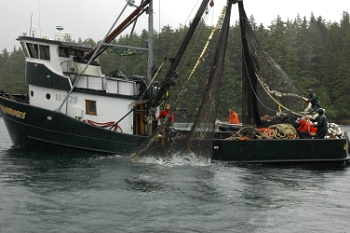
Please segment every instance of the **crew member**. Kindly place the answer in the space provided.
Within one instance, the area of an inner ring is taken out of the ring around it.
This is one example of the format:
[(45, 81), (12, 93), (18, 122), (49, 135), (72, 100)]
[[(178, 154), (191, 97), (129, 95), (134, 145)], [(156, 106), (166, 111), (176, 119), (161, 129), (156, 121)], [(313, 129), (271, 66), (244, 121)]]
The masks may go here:
[(161, 112), (160, 113), (158, 117), (158, 121), (159, 119), (163, 119), (170, 113), (171, 115), (169, 116), (169, 120), (168, 123), (169, 121), (172, 125), (174, 122), (174, 118), (175, 120), (174, 114), (170, 112), (171, 108), (171, 105), (170, 104), (166, 104), (165, 109)]
[(327, 118), (324, 113), (325, 113), (324, 109), (320, 108), (315, 111), (319, 114), (315, 119), (309, 119), (314, 122), (317, 122), (317, 124), (315, 125), (318, 129), (316, 133), (315, 139), (316, 138), (323, 139), (326, 135), (328, 132), (328, 123)]
[(318, 109), (321, 108), (320, 103), (320, 101), (317, 95), (315, 94), (317, 93), (314, 93), (313, 89), (308, 89), (308, 98), (303, 98), (306, 103), (311, 103), (311, 108), (310, 112), (314, 112)]
[(239, 120), (238, 115), (234, 110), (230, 109), (229, 112), (229, 122), (235, 124), (239, 124)]
[(315, 136), (318, 129), (317, 128), (310, 120), (306, 120), (309, 118), (303, 119), (304, 118), (300, 119), (298, 128), (297, 129), (298, 134), (300, 138), (307, 138), (311, 136)]

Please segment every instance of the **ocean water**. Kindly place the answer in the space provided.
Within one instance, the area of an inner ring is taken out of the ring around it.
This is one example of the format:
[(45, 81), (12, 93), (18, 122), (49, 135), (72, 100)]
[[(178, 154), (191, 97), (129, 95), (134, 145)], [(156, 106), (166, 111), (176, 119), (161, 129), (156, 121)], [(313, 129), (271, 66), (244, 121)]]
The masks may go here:
[(73, 155), (53, 155), (21, 150), (13, 149), (2, 119), (0, 119), (0, 232), (221, 232), (350, 232), (350, 167), (285, 167), (254, 165), (232, 165), (220, 162), (207, 163), (191, 157), (176, 156), (166, 161), (152, 158), (135, 161), (128, 157), (77, 154)]

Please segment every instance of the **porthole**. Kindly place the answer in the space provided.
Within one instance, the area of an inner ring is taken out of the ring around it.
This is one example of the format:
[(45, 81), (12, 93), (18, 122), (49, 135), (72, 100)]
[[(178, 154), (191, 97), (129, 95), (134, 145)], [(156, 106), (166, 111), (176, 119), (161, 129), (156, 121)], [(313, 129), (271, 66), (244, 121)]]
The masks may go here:
[(50, 100), (51, 96), (48, 92), (46, 95), (46, 99)]
[(31, 91), (30, 93), (32, 98), (34, 95), (34, 93), (31, 89)]

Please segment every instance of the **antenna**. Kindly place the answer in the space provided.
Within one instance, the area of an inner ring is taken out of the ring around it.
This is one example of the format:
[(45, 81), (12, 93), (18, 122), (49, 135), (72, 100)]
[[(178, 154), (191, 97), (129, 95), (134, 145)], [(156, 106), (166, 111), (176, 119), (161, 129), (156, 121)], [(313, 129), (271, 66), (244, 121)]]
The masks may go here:
[(39, 0), (38, 1), (38, 6), (39, 20), (39, 35), (41, 39), (41, 19), (40, 8), (40, 4)]
[(32, 24), (33, 12), (31, 15), (31, 19), (30, 22), (31, 20), (30, 25), (29, 36), (34, 37), (35, 37), (36, 27), (36, 26)]
[(33, 13), (31, 13), (30, 24), (29, 34), (31, 34), (28, 36), (31, 36), (32, 27), (32, 23)]

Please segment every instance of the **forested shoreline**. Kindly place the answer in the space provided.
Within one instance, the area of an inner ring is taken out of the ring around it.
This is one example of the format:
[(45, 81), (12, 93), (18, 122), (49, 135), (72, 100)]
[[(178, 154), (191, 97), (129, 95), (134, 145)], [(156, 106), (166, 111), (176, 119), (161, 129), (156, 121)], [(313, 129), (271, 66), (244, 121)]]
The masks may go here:
[[(321, 104), (327, 111), (327, 116), (333, 119), (347, 119), (350, 114), (350, 104), (348, 100), (350, 85), (350, 20), (349, 13), (344, 11), (339, 22), (328, 22), (320, 16), (316, 17), (312, 14), (309, 18), (297, 16), (294, 20), (284, 21), (277, 17), (269, 26), (257, 25), (252, 15), (250, 21), (261, 46), (287, 74), (297, 89), (299, 95), (306, 96), (308, 88), (313, 88), (321, 100)], [(240, 93), (232, 90), (236, 86), (240, 86), (241, 74), (241, 52), (240, 29), (237, 21), (231, 26), (227, 57), (231, 62), (225, 62), (225, 73), (235, 74), (225, 78), (221, 92), (222, 99), (219, 110), (220, 114), (226, 114), (228, 109), (240, 105)], [(24, 82), (25, 63), (22, 48), (14, 47), (13, 51), (2, 50), (0, 56), (0, 90), (12, 93), (27, 92), (27, 86)], [(100, 61), (103, 72), (107, 75), (120, 67), (125, 75), (137, 74), (146, 76), (147, 70), (146, 64), (147, 56), (146, 52), (133, 56), (119, 56), (117, 50), (108, 49), (106, 53), (100, 55)], [(180, 25), (177, 29), (165, 25), (160, 31), (155, 33), (154, 43), (155, 49), (155, 65), (159, 66), (165, 57), (169, 58), (175, 54), (180, 43), (188, 28)], [(188, 71), (185, 67), (182, 76), (188, 75), (209, 35), (212, 29), (203, 22), (199, 26), (201, 31), (195, 35), (196, 43), (192, 45), (190, 49), (198, 52), (188, 56)], [(132, 35), (131, 39), (128, 35), (119, 37), (112, 43), (127, 45), (131, 44), (138, 47), (147, 47), (147, 42), (148, 35), (146, 31)], [(162, 69), (158, 79), (164, 78), (169, 62), (167, 62)], [(89, 38), (83, 41), (79, 38), (79, 42), (97, 45), (93, 39)], [(176, 87), (172, 94), (176, 93), (180, 87)]]

